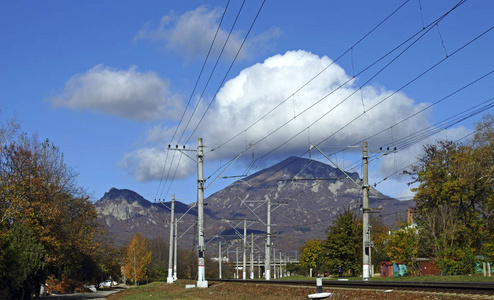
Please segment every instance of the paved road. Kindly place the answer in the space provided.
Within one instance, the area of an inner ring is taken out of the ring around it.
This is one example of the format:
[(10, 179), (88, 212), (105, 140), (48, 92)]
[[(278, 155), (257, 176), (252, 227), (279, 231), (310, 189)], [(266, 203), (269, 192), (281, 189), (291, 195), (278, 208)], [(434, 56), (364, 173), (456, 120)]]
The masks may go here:
[(45, 297), (41, 297), (41, 299), (46, 298), (44, 299), (55, 300), (78, 300), (83, 299), (102, 300), (112, 294), (117, 293), (125, 289), (125, 287), (114, 287), (116, 288), (98, 290), (98, 292), (94, 293), (84, 293), (64, 294), (50, 295)]

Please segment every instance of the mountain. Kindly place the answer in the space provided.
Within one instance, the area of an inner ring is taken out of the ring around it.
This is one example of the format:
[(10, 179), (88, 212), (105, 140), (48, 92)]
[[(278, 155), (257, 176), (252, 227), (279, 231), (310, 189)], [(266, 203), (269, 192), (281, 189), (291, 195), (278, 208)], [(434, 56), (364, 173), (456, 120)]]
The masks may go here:
[[(306, 240), (314, 238), (321, 239), (325, 237), (325, 231), (338, 214), (343, 212), (346, 207), (361, 215), (362, 188), (355, 183), (361, 183), (358, 173), (352, 173), (346, 174), (338, 169), (317, 161), (295, 157), (290, 157), (281, 162), (234, 183), (207, 198), (208, 207), (213, 210), (215, 219), (227, 218), (256, 220), (261, 219), (265, 224), (267, 220), (266, 200), (270, 199), (272, 207), (271, 220), (275, 243), (287, 253), (294, 253)], [(404, 221), (407, 209), (414, 206), (414, 201), (398, 201), (383, 194), (371, 187), (369, 193), (369, 208), (383, 208), (375, 211), (377, 215), (381, 214), (384, 222), (389, 226), (393, 226), (396, 220), (401, 217)], [(262, 223), (258, 222), (248, 227), (253, 230), (266, 231), (265, 227)]]
[[(290, 157), (281, 162), (235, 182), (205, 199), (205, 236), (207, 241), (220, 234), (231, 245), (239, 240), (243, 230), (243, 219), (249, 220), (247, 233), (256, 235), (255, 245), (262, 250), (265, 237), (267, 217), (267, 198), (271, 203), (272, 240), (277, 248), (292, 256), (306, 240), (314, 238), (324, 239), (325, 231), (338, 214), (349, 208), (361, 216), (361, 209), (362, 188), (356, 185), (361, 183), (358, 173), (345, 173), (324, 163), (304, 158)], [(112, 188), (95, 205), (101, 217), (117, 242), (124, 243), (135, 231), (139, 231), (149, 238), (160, 237), (169, 238), (168, 223), (170, 218), (169, 203), (151, 203), (132, 191)], [(373, 216), (381, 214), (384, 221), (388, 226), (392, 226), (397, 218), (405, 219), (406, 209), (415, 206), (413, 201), (398, 201), (383, 194), (371, 187), (369, 193), (369, 207), (379, 209)], [(179, 217), (189, 209), (179, 225), (179, 235), (188, 228), (194, 228), (188, 231), (188, 237), (179, 242), (180, 247), (194, 247), (196, 230), (194, 225), (197, 212), (188, 205), (176, 201), (176, 216)]]
[[(133, 234), (138, 231), (148, 238), (158, 238), (169, 237), (170, 212), (171, 202), (153, 203), (145, 199), (140, 195), (133, 191), (126, 189), (121, 189), (111, 188), (102, 198), (95, 203), (96, 210), (106, 226), (115, 242), (120, 245), (124, 245)], [(188, 209), (191, 207), (179, 201), (175, 201), (175, 213), (179, 217), (185, 214), (183, 221), (190, 225), (195, 221), (197, 215), (197, 211), (193, 209)]]

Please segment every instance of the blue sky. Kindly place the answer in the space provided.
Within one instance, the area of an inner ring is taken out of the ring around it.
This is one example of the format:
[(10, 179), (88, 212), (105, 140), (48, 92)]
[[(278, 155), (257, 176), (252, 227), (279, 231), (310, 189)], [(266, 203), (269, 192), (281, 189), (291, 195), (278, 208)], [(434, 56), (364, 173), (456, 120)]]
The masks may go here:
[[(224, 164), (248, 148), (222, 176), (245, 175), (282, 160), (290, 155), (306, 157), (311, 143), (317, 145), (343, 168), (359, 172), (360, 148), (345, 148), (368, 139), (371, 151), (387, 145), (398, 145), (398, 151), (372, 163), (370, 170), (370, 183), (379, 183), (376, 188), (394, 197), (409, 198), (408, 178), (399, 175), (399, 170), (416, 160), (422, 144), (445, 138), (456, 140), (470, 133), (481, 116), (490, 112), (494, 88), (494, 35), (492, 14), (494, 2), (489, 0), (467, 1), (452, 10), (457, 1), (266, 1), (252, 25), (263, 1), (226, 1), (0, 1), (0, 119), (16, 117), (25, 132), (49, 139), (61, 149), (68, 164), (79, 173), (78, 182), (97, 200), (112, 187), (132, 189), (150, 200), (168, 198), (173, 194), (188, 203), (196, 198), (196, 166), (191, 159), (166, 149), (169, 143), (196, 149), (198, 137), (203, 137), (206, 147), (205, 176), (210, 184)], [(193, 90), (227, 3), (228, 7), (195, 92)], [(207, 196), (231, 183), (234, 179), (218, 179), (205, 191)], [(460, 122), (448, 118), (466, 116), (473, 108), (480, 109)], [(313, 149), (309, 157), (329, 162)], [(415, 139), (415, 134), (428, 127), (424, 139)], [(452, 120), (447, 127), (440, 122)], [(431, 108), (427, 106), (445, 97)], [(218, 56), (227, 39), (222, 56)]]

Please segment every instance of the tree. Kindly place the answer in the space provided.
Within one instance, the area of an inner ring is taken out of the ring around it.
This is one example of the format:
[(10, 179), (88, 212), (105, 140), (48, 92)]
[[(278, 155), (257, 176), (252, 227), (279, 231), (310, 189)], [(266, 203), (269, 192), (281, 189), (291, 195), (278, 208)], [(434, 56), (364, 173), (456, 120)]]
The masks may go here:
[[(65, 164), (61, 150), (47, 140), (39, 142), (36, 136), (29, 138), (25, 133), (14, 137), (11, 133), (8, 139), (2, 140), (0, 155), (0, 245), (5, 241), (5, 237), (9, 235), (17, 225), (22, 225), (30, 229), (33, 235), (45, 251), (44, 262), (42, 276), (30, 276), (38, 287), (46, 280), (47, 275), (52, 274), (59, 278), (63, 276), (72, 276), (76, 279), (85, 280), (94, 277), (94, 273), (97, 268), (88, 269), (89, 262), (94, 261), (94, 255), (98, 246), (95, 240), (96, 235), (102, 231), (94, 206), (85, 194), (83, 190), (77, 187), (75, 182), (76, 174)], [(80, 272), (84, 267), (87, 272)]]
[(418, 270), (416, 262), (416, 259), (418, 255), (419, 246), (419, 236), (417, 228), (413, 225), (411, 225), (404, 223), (400, 225), (400, 229), (396, 231), (389, 236), (387, 241), (385, 247), (386, 252), (390, 258), (393, 262), (405, 264), (410, 270), (413, 275), (417, 275)]
[(35, 237), (29, 228), (21, 224), (14, 224), (12, 229), (7, 236), (6, 241), (2, 248), (2, 252), (0, 260), (0, 280), (5, 288), (4, 290), (0, 289), (0, 298), (7, 299), (30, 299), (31, 295), (35, 293), (36, 284), (43, 275), (43, 270), (46, 264), (45, 257), (45, 250), (39, 241)]
[(133, 280), (136, 286), (139, 281), (142, 281), (146, 276), (149, 264), (151, 263), (152, 253), (149, 249), (147, 240), (143, 238), (141, 233), (137, 231), (137, 233), (133, 235), (127, 247), (126, 257), (125, 262), (125, 273), (126, 277)]
[(325, 265), (329, 267), (330, 271), (334, 273), (338, 272), (338, 266), (342, 266), (344, 270), (350, 270), (353, 276), (360, 273), (362, 258), (362, 223), (350, 209), (345, 209), (343, 213), (338, 213), (337, 219), (333, 223), (326, 231), (327, 237), (322, 245)]
[[(304, 246), (300, 250), (300, 264), (306, 268), (311, 270), (313, 269), (318, 270), (322, 267), (323, 259), (322, 250), (322, 246), (321, 241), (316, 239), (312, 239), (314, 240), (309, 240), (305, 242)], [(312, 275), (312, 270), (311, 273)]]
[(494, 186), (493, 182), (494, 174), (494, 116), (487, 115), (477, 124), (474, 139), (470, 142), (462, 144), (449, 141), (441, 141), (436, 144), (426, 145), (418, 163), (405, 173), (412, 175), (413, 179), (412, 183), (419, 183), (418, 187), (413, 189), (417, 206), (417, 223), (421, 229), (422, 254), (433, 259), (445, 269), (453, 269), (461, 273), (470, 273), (473, 266), (465, 267), (465, 261), (473, 261), (474, 255), (483, 255), (494, 257)]
[(371, 216), (370, 219), (370, 224), (371, 240), (373, 243), (372, 253), (371, 258), (371, 262), (375, 269), (379, 270), (381, 262), (389, 260), (389, 256), (387, 254), (385, 250), (385, 243), (387, 239), (390, 228), (384, 224), (381, 217), (377, 217)]

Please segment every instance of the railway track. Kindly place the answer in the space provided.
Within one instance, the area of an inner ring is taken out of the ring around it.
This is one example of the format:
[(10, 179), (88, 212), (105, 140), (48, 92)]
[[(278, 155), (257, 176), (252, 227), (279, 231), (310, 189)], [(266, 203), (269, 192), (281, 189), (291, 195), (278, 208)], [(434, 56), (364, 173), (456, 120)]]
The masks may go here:
[[(494, 296), (494, 282), (490, 283), (482, 282), (434, 282), (424, 281), (420, 282), (382, 281), (364, 281), (350, 280), (346, 281), (334, 280), (323, 280), (323, 288), (355, 289), (393, 290), (422, 292), (447, 293), (486, 295), (490, 295)], [(211, 282), (225, 282), (251, 284), (282, 285), (316, 287), (316, 281), (302, 280), (250, 280), (228, 279), (207, 279)]]

